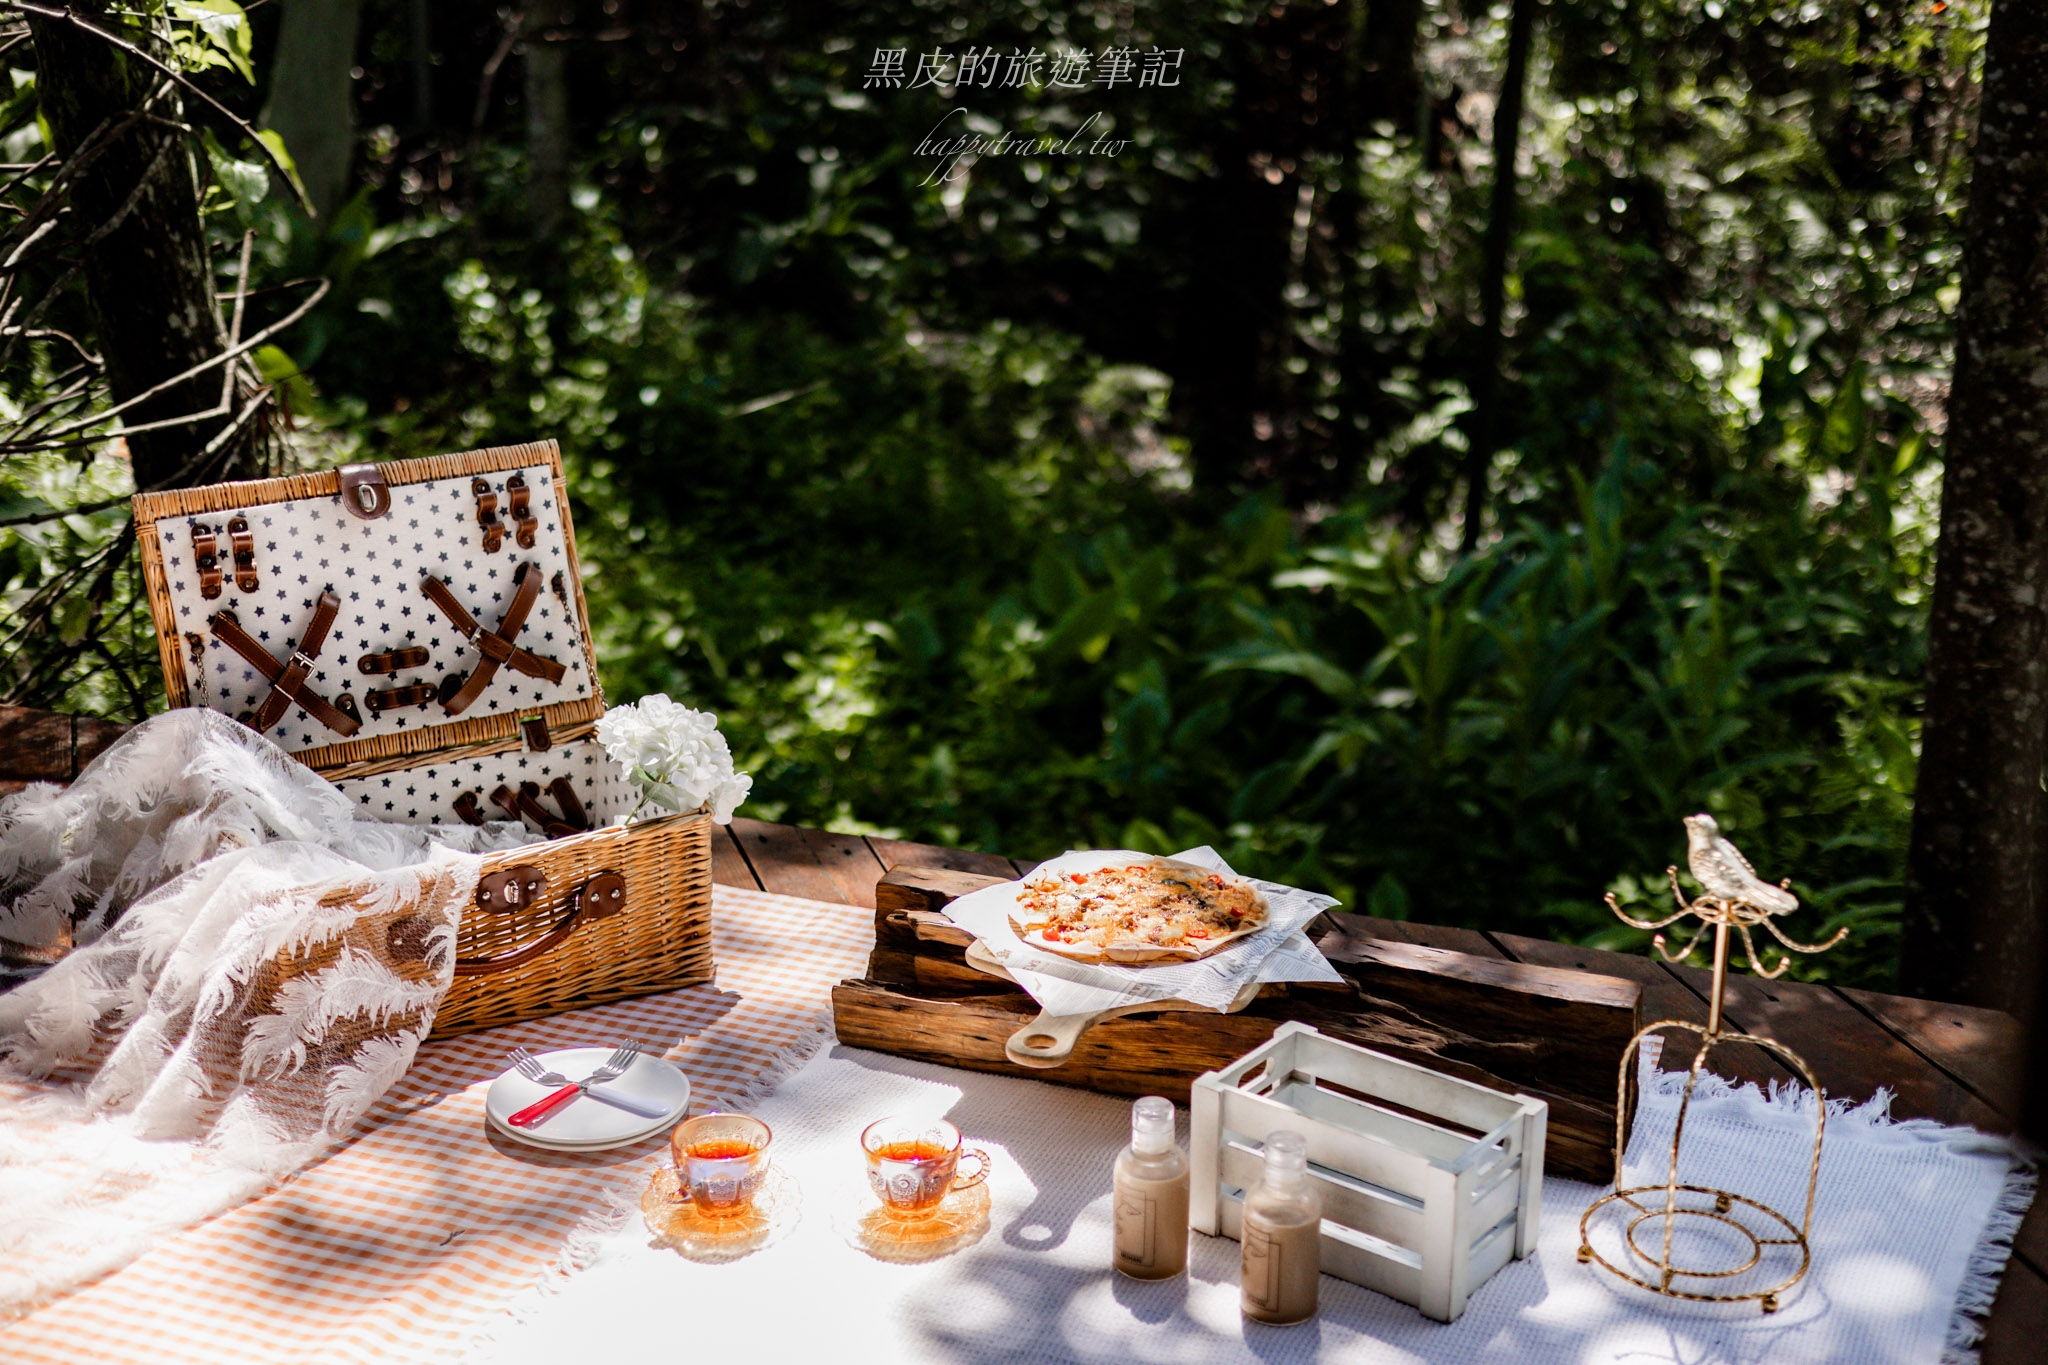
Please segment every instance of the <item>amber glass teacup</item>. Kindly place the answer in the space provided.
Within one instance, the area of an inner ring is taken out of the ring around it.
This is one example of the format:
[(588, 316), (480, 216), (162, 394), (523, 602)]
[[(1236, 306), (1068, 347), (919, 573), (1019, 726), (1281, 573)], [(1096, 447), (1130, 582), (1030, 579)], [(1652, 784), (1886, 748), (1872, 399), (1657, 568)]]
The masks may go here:
[(713, 1113), (688, 1120), (671, 1131), (670, 1140), (679, 1187), (679, 1198), (688, 1197), (702, 1214), (712, 1217), (734, 1216), (748, 1212), (769, 1168), (770, 1128), (760, 1120), (742, 1115)]
[[(936, 1211), (950, 1190), (974, 1187), (986, 1178), (990, 1163), (986, 1153), (977, 1148), (963, 1148), (960, 1130), (944, 1120), (924, 1120), (890, 1117), (871, 1124), (860, 1136), (870, 1186), (891, 1216), (906, 1219), (926, 1218)], [(959, 1172), (963, 1157), (973, 1163), (973, 1170), (963, 1177)]]

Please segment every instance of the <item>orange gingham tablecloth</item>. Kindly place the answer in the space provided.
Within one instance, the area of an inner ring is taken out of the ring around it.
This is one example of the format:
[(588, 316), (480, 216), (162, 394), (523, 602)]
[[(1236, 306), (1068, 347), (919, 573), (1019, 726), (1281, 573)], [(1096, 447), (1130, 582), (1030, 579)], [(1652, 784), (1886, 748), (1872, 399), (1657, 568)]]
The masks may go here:
[(179, 1234), (119, 1271), (0, 1329), (0, 1359), (9, 1362), (159, 1362), (425, 1360), (459, 1358), (517, 1296), (543, 1282), (571, 1254), (580, 1223), (606, 1212), (608, 1191), (632, 1203), (666, 1148), (665, 1134), (610, 1152), (569, 1156), (525, 1147), (487, 1132), (483, 1101), (512, 1047), (610, 1046), (629, 1036), (662, 1048), (693, 1082), (692, 1110), (734, 1104), (756, 1095), (796, 1064), (829, 1030), (830, 988), (844, 977), (863, 975), (873, 939), (873, 911), (717, 886), (713, 896), (715, 983), (427, 1043), (406, 1076), (362, 1119), (351, 1142), (264, 1197)]

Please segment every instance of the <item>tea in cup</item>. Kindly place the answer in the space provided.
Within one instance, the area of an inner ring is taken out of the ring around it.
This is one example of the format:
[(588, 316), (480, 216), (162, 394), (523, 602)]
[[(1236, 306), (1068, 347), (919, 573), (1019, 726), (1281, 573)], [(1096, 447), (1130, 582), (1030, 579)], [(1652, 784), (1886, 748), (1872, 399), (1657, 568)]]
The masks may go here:
[(689, 1198), (701, 1214), (711, 1217), (735, 1216), (748, 1212), (769, 1168), (770, 1127), (761, 1121), (744, 1115), (711, 1113), (686, 1121), (672, 1130), (670, 1141), (679, 1188), (678, 1198)]
[[(946, 1120), (922, 1120), (890, 1117), (871, 1124), (860, 1136), (870, 1186), (891, 1216), (906, 1219), (926, 1218), (935, 1212), (950, 1191), (974, 1187), (986, 1178), (991, 1163), (985, 1151), (963, 1147), (960, 1131)], [(964, 1176), (959, 1173), (963, 1157), (973, 1163), (973, 1170)]]

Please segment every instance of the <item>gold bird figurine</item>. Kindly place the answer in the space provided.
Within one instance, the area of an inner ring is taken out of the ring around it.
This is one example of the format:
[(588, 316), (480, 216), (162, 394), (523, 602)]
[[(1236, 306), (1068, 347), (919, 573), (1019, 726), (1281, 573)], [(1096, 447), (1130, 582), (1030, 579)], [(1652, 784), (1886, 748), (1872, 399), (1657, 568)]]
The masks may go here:
[(1688, 865), (1693, 875), (1710, 895), (1727, 902), (1740, 902), (1766, 914), (1785, 914), (1797, 909), (1800, 901), (1787, 889), (1764, 881), (1736, 846), (1720, 833), (1716, 819), (1703, 813), (1684, 818), (1688, 839)]

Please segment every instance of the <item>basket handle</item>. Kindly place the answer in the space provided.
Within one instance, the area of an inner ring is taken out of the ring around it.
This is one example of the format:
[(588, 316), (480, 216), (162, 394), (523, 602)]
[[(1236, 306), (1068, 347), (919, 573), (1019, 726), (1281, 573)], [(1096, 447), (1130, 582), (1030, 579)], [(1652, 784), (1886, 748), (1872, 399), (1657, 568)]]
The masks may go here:
[(621, 872), (606, 870), (594, 874), (570, 895), (568, 912), (540, 936), (518, 947), (493, 956), (473, 958), (458, 958), (453, 971), (457, 977), (488, 975), (517, 968), (564, 942), (585, 919), (600, 919), (624, 911), (627, 901), (625, 880)]

